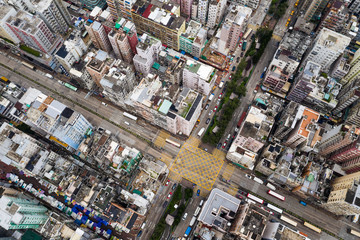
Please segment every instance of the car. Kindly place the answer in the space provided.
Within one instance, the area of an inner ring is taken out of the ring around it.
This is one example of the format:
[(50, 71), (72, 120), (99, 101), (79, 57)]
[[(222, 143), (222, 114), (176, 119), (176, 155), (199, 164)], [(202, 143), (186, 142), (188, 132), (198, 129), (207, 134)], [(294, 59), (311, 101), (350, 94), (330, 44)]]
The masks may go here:
[(240, 199), (244, 199), (243, 198), (240, 194), (236, 194), (236, 197)]
[(177, 184), (175, 182), (172, 187), (172, 191), (173, 190), (177, 187)]
[(167, 180), (166, 184), (164, 185), (167, 186), (168, 186), (170, 182), (170, 180)]
[(218, 97), (218, 99), (221, 99), (223, 94), (224, 93), (220, 93)]
[(199, 196), (200, 194), (200, 189), (198, 189), (196, 195)]
[(206, 125), (207, 124), (210, 122), (210, 118), (209, 117), (206, 121)]
[(240, 57), (237, 57), (236, 61), (239, 62), (240, 61)]
[(214, 110), (212, 111), (216, 112), (218, 107), (219, 106), (215, 106)]
[(247, 193), (243, 191), (239, 190), (238, 193), (244, 196), (248, 194)]
[(189, 213), (185, 213), (183, 216), (182, 220), (185, 220), (188, 214)]
[(232, 71), (235, 71), (236, 70), (236, 66), (233, 66)]
[(242, 51), (240, 56), (243, 57), (244, 53)]
[(245, 177), (249, 178), (247, 179), (252, 179), (252, 177), (250, 175), (246, 174), (245, 173)]
[(109, 104), (104, 103), (106, 102), (102, 102), (101, 101), (102, 105), (107, 106)]
[(223, 144), (222, 148), (225, 148), (227, 143), (227, 142), (226, 140)]
[(293, 10), (290, 15), (292, 16), (294, 14), (294, 10)]
[(229, 79), (232, 79), (232, 75), (229, 75)]
[(210, 110), (208, 115), (211, 116), (213, 112)]
[(170, 198), (172, 194), (172, 192), (169, 192), (168, 197), (167, 195), (167, 199), (171, 199)]
[(239, 130), (240, 129), (236, 127), (235, 130), (235, 132), (238, 132)]
[(140, 237), (142, 235), (142, 231), (141, 229), (137, 235), (137, 237)]
[(203, 150), (207, 152), (209, 150), (206, 148)]
[(205, 107), (205, 111), (206, 110), (209, 108), (209, 104), (208, 103)]
[(166, 207), (168, 203), (168, 201), (164, 201), (163, 206), (163, 208), (167, 208)]
[(289, 17), (287, 21), (290, 22), (291, 21), (291, 17)]
[(220, 149), (222, 145), (223, 144), (219, 143), (217, 145), (217, 149)]

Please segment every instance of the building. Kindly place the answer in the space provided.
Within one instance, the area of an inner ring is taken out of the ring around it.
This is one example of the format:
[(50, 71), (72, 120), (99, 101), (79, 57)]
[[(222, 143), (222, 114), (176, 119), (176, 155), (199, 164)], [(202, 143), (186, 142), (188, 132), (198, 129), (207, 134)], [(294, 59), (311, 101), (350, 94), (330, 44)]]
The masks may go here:
[(221, 189), (214, 188), (210, 193), (209, 197), (204, 204), (198, 218), (198, 221), (209, 227), (212, 227), (223, 233), (228, 232), (230, 224), (235, 218), (237, 212), (239, 208), (241, 201), (227, 193), (220, 190)]
[(131, 21), (132, 20), (131, 15), (131, 11), (132, 7), (135, 2), (135, 0), (106, 0), (108, 6), (113, 20), (116, 20), (120, 18), (118, 17), (122, 17), (126, 19)]
[(306, 11), (305, 12), (304, 15), (304, 19), (309, 22), (309, 21), (314, 20), (319, 20), (322, 12), (326, 6), (328, 4), (329, 0), (305, 0), (302, 6), (302, 10)]
[(209, 94), (213, 87), (215, 83), (216, 78), (216, 70), (213, 66), (206, 65), (198, 61), (187, 59), (185, 67), (183, 71), (183, 85), (197, 91), (202, 94), (206, 95), (210, 95)]
[(354, 55), (350, 62), (350, 68), (347, 74), (342, 78), (340, 82), (344, 85), (348, 84), (353, 81), (357, 80), (360, 72), (360, 50), (357, 50)]
[(350, 110), (346, 119), (345, 123), (350, 125), (354, 125), (358, 127), (360, 127), (360, 102), (358, 102), (358, 103), (350, 108)]
[(214, 49), (226, 55), (227, 55), (229, 51), (234, 51), (238, 45), (239, 40), (245, 32), (250, 15), (251, 17), (252, 10), (247, 7), (237, 6), (233, 6), (231, 10), (225, 18), (224, 22), (215, 37), (217, 39), (215, 44)]
[(158, 60), (158, 56), (161, 50), (162, 45), (160, 40), (148, 35), (149, 34), (144, 34), (139, 38), (140, 42), (136, 45), (137, 54), (134, 56), (133, 61), (136, 71), (141, 73), (145, 76), (149, 73), (151, 68), (155, 62), (156, 61)]
[(0, 8), (0, 35), (1, 37), (9, 40), (15, 43), (19, 43), (20, 41), (15, 34), (6, 23), (7, 19), (11, 16), (14, 17), (17, 13), (17, 11), (12, 7), (8, 5), (4, 4), (2, 4)]
[(138, 43), (138, 39), (136, 31), (135, 26), (132, 22), (125, 20), (125, 18), (120, 18), (115, 25), (115, 29), (111, 30), (108, 35), (109, 40), (117, 58), (121, 59), (128, 63), (132, 63), (134, 55), (137, 51), (136, 52), (136, 47)]
[(186, 30), (186, 32), (181, 34), (180, 39), (180, 50), (188, 53), (198, 58), (199, 58), (203, 49), (204, 48), (207, 41), (207, 29), (203, 28), (201, 24), (193, 20), (191, 20), (188, 24)]
[(109, 70), (115, 62), (115, 59), (109, 57), (109, 55), (105, 52), (101, 50), (99, 50), (95, 56), (89, 58), (86, 64), (86, 70), (89, 74), (90, 75), (92, 80), (96, 85), (100, 86), (100, 81), (105, 74), (107, 74)]
[(360, 214), (360, 189), (359, 185), (360, 177), (360, 171), (355, 173), (336, 178), (332, 184), (332, 190), (326, 203), (322, 205), (326, 209), (337, 215), (351, 215)]
[(349, 11), (355, 14), (359, 14), (360, 10), (360, 1), (358, 0), (351, 0), (348, 6)]
[(236, 218), (234, 222), (230, 228), (230, 233), (239, 236), (244, 239), (248, 239), (261, 240), (264, 234), (267, 223), (269, 219), (270, 213), (263, 209), (262, 209), (254, 204), (244, 203), (246, 204), (241, 205)]
[(302, 102), (315, 87), (314, 79), (316, 79), (320, 73), (321, 65), (311, 61), (307, 61), (305, 68), (303, 70), (299, 75), (293, 84), (291, 89), (287, 97), (288, 100), (294, 101), (299, 103)]
[(179, 6), (180, 4), (180, 9), (184, 16), (188, 19), (191, 17), (192, 8), (193, 2), (193, 0), (175, 0), (175, 1)]
[(292, 55), (290, 51), (283, 49), (279, 48), (275, 54), (274, 57), (269, 65), (269, 68), (264, 78), (263, 83), (264, 87), (268, 88), (271, 90), (281, 94), (286, 94), (290, 87), (289, 79), (294, 73), (300, 63), (299, 60)]
[(1, 219), (0, 226), (6, 230), (15, 229), (37, 229), (48, 220), (48, 215), (45, 213), (49, 210), (38, 202), (13, 189), (7, 189), (1, 188), (0, 209), (0, 215)]
[(324, 28), (326, 28), (333, 31), (341, 33), (344, 29), (344, 26), (346, 22), (349, 17), (349, 13), (348, 10), (343, 2), (339, 1), (333, 1), (331, 5), (326, 11), (322, 17), (322, 20), (318, 28), (317, 27), (317, 32), (319, 32)]
[(350, 64), (348, 64), (348, 58), (344, 58), (346, 57), (344, 56), (338, 58), (331, 68), (330, 75), (332, 77), (339, 81), (345, 77), (348, 73), (350, 70)]
[[(196, 18), (201, 24), (205, 24), (207, 20), (208, 12), (208, 7), (209, 1), (207, 0), (198, 0), (197, 9), (197, 18)], [(195, 2), (194, 3), (195, 5)]]
[(341, 90), (337, 96), (338, 102), (336, 108), (332, 111), (334, 115), (338, 115), (340, 113), (346, 108), (357, 102), (360, 97), (360, 85), (359, 81), (351, 81), (346, 84)]
[(98, 7), (102, 9), (106, 6), (106, 0), (80, 0), (81, 6), (82, 6), (90, 10), (92, 10), (96, 7)]
[(99, 49), (103, 50), (107, 52), (111, 52), (112, 49), (108, 36), (104, 27), (101, 23), (97, 21), (93, 21), (89, 19), (86, 23), (85, 26), (86, 30), (87, 30), (92, 41), (95, 47)]
[(256, 10), (258, 8), (259, 4), (260, 1), (258, 0), (232, 0), (232, 2), (235, 2), (247, 7), (252, 8), (250, 9)]
[(299, 119), (297, 121), (293, 123), (291, 127), (292, 129), (283, 145), (290, 147), (291, 148), (295, 148), (297, 147), (304, 142), (309, 140), (312, 136), (311, 132), (312, 128), (316, 128), (316, 124), (319, 119), (320, 115), (319, 113), (312, 110), (303, 106), (299, 106), (298, 110), (296, 114), (295, 119)]
[(38, 17), (25, 12), (20, 10), (15, 16), (11, 16), (7, 19), (6, 23), (7, 25), (17, 37), (20, 41), (30, 47), (50, 55), (61, 45), (62, 39), (52, 32), (47, 26), (43, 20)]
[(137, 0), (132, 9), (132, 18), (137, 30), (138, 34), (147, 33), (158, 39), (165, 45), (176, 50), (180, 50), (179, 41), (180, 36), (185, 30), (185, 19), (180, 16), (180, 8), (177, 4), (171, 3), (168, 1), (161, 2), (157, 0), (153, 1), (147, 0)]
[(193, 0), (191, 8), (191, 19), (193, 20), (197, 20), (198, 6), (198, 0)]
[(324, 134), (322, 139), (319, 145), (318, 144), (319, 154), (323, 156), (328, 156), (332, 153), (349, 145), (354, 142), (358, 139), (358, 135), (357, 131), (355, 127), (351, 127), (344, 125), (340, 125), (332, 129)]
[(25, 94), (21, 98), (18, 102), (16, 107), (18, 111), (14, 115), (21, 121), (32, 127), (32, 129), (44, 136), (47, 136), (49, 139), (70, 151), (75, 151), (79, 146), (82, 141), (86, 138), (88, 134), (91, 134), (92, 126), (81, 113), (76, 112), (60, 102), (34, 88), (29, 88)]
[(213, 28), (219, 24), (222, 19), (226, 5), (227, 1), (225, 0), (211, 0), (209, 3), (208, 7), (208, 11), (207, 22), (206, 26), (210, 28)]
[(165, 129), (174, 134), (182, 134), (189, 136), (201, 113), (203, 99), (202, 95), (184, 86), (182, 90), (180, 90), (178, 85), (167, 83), (163, 87), (163, 82), (158, 78), (160, 77), (149, 74), (146, 78), (142, 79), (140, 83), (133, 91), (126, 102), (128, 111), (132, 112), (142, 117), (146, 120), (160, 127)]
[(342, 55), (345, 49), (349, 45), (351, 38), (341, 34), (333, 31), (326, 28), (323, 28), (318, 35), (314, 41), (310, 50), (306, 56), (304, 62), (311, 61), (315, 62), (320, 65), (323, 71), (328, 71), (330, 67), (340, 55)]
[(46, 24), (54, 33), (59, 33), (64, 34), (67, 32), (70, 25), (70, 15), (66, 7), (64, 7), (63, 2), (64, 1), (56, 0), (42, 0), (40, 1), (36, 1), (36, 4), (33, 5), (33, 7), (36, 12), (36, 13)]
[(135, 74), (132, 68), (124, 63), (120, 59), (119, 58), (109, 70), (107, 74), (100, 80), (100, 84), (103, 89), (103, 95), (109, 98), (113, 102), (120, 105), (124, 105), (124, 101), (127, 95), (133, 90), (135, 83)]

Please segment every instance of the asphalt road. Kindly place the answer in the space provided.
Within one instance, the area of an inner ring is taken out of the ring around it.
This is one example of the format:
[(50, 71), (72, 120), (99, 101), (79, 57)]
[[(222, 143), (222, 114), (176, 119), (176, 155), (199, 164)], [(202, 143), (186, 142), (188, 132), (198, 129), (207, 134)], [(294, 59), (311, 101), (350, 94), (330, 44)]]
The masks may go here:
[[(4, 55), (0, 55), (0, 63), (1, 63), (9, 67), (50, 88), (60, 94), (67, 97), (105, 117), (131, 131), (151, 141), (153, 141), (157, 136), (159, 130), (151, 125), (145, 124), (138, 121), (138, 123), (130, 119), (123, 117), (122, 111), (117, 108), (110, 105), (106, 106), (102, 105), (100, 101), (94, 97), (84, 98), (87, 93), (81, 92), (75, 92), (58, 83), (56, 79), (50, 79), (41, 74), (40, 72), (32, 70), (15, 61), (10, 59)], [(39, 89), (44, 93), (51, 96), (76, 110), (84, 115), (93, 125), (102, 127), (109, 130), (119, 138), (123, 142), (144, 152), (157, 157), (161, 155), (160, 151), (151, 147), (145, 142), (124, 130), (79, 106), (62, 97), (15, 73), (0, 65), (1, 74), (16, 83), (26, 88), (33, 87)], [(179, 149), (167, 143), (163, 148), (164, 151), (174, 158), (177, 154)], [(131, 124), (126, 126), (125, 121), (129, 122)], [(177, 140), (181, 143), (183, 141)]]

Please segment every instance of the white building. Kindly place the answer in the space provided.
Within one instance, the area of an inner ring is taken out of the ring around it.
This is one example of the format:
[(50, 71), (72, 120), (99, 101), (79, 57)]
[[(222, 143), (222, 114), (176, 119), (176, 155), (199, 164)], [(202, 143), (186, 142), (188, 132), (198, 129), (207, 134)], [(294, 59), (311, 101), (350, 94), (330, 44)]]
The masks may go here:
[(136, 71), (141, 72), (145, 76), (150, 72), (150, 68), (153, 66), (154, 62), (158, 59), (158, 55), (161, 50), (161, 45), (162, 47), (161, 41), (157, 39), (146, 34), (143, 34), (140, 38), (140, 40), (137, 46), (136, 45), (137, 53), (133, 59), (134, 64)]
[[(237, 2), (244, 6), (248, 7), (254, 10), (256, 10), (258, 8), (260, 0), (235, 0)], [(233, 0), (233, 2), (235, 1)]]
[(207, 0), (199, 0), (197, 8), (197, 19), (201, 22), (199, 23), (205, 24), (207, 19), (208, 5), (209, 1)]
[(17, 12), (16, 11), (13, 7), (9, 6), (4, 4), (5, 5), (0, 5), (0, 36), (11, 41), (15, 43), (19, 43), (20, 41), (16, 35), (10, 28), (6, 23), (7, 19), (11, 16), (15, 16)]
[(326, 28), (323, 28), (320, 32), (317, 37), (314, 41), (311, 49), (305, 58), (303, 62), (311, 61), (321, 65), (321, 69), (324, 71), (328, 71), (333, 62), (344, 52), (345, 48), (350, 44), (351, 38), (341, 34), (333, 31)]
[(223, 16), (226, 5), (226, 0), (211, 0), (209, 4), (208, 9), (207, 26), (210, 28), (212, 28), (219, 24), (221, 19)]
[(202, 63), (197, 61), (188, 59), (186, 63), (185, 67), (183, 71), (183, 85), (197, 91), (202, 94), (207, 95), (209, 94), (213, 87), (215, 83), (216, 77), (216, 69), (213, 67)]

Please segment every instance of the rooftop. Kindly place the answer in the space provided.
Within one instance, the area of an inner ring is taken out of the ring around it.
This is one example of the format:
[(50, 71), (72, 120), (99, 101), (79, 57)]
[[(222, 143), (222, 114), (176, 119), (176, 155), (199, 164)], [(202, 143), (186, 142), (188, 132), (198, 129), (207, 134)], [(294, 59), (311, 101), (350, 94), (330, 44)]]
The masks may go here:
[(336, 52), (342, 51), (347, 47), (351, 40), (351, 38), (326, 28), (323, 28), (318, 35), (316, 43), (328, 48), (329, 49)]
[(310, 132), (308, 128), (312, 125), (310, 124), (317, 122), (320, 116), (320, 114), (308, 108), (301, 106), (297, 114), (301, 114), (302, 111), (302, 118), (300, 126), (298, 132), (298, 134), (304, 137), (304, 138), (308, 138)]

